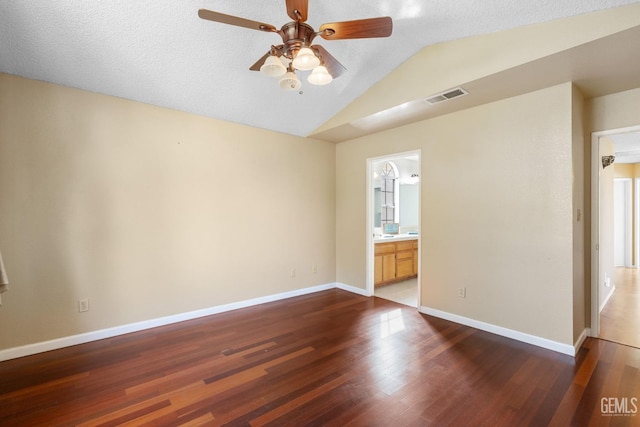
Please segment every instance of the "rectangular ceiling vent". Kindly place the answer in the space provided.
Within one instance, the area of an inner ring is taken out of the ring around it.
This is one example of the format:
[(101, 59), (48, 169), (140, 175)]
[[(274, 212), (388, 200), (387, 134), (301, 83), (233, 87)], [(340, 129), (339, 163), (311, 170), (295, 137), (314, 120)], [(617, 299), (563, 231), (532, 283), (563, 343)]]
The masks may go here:
[(467, 91), (460, 87), (454, 89), (438, 94), (437, 94), (425, 99), (426, 102), (430, 104), (435, 104), (450, 100), (462, 96), (469, 94)]

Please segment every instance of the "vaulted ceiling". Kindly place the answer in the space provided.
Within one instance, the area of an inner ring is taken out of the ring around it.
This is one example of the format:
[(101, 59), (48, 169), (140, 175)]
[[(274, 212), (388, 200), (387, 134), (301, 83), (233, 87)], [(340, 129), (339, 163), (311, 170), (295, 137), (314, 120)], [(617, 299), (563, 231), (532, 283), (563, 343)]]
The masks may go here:
[[(203, 8), (271, 24), (278, 28), (291, 20), (287, 15), (284, 0), (240, 1), (209, 0), (195, 1), (158, 0), (154, 1), (21, 0), (0, 2), (0, 72), (16, 75), (285, 133), (302, 136), (309, 135), (426, 46), (591, 12), (638, 2), (627, 0), (560, 0), (537, 2), (518, 0), (465, 1), (461, 0), (388, 0), (368, 1), (310, 0), (307, 23), (317, 30), (322, 23), (389, 15), (393, 20), (393, 34), (387, 38), (325, 41), (318, 37), (315, 42), (329, 51), (348, 70), (328, 86), (304, 85), (300, 92), (285, 92), (278, 87), (277, 81), (248, 69), (274, 45), (282, 42), (277, 35), (203, 20), (198, 17), (197, 10)], [(534, 67), (528, 72), (540, 72), (542, 67)]]

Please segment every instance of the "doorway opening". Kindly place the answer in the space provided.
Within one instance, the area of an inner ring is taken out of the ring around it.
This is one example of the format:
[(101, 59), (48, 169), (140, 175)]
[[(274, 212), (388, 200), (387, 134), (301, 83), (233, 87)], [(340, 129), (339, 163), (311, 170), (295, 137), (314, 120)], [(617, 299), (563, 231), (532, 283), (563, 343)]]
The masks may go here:
[(420, 150), (367, 159), (367, 294), (383, 298), (416, 308), (420, 307), (420, 204), (421, 184), (420, 175), (421, 167)]
[(640, 348), (640, 277), (638, 273), (640, 250), (640, 126), (592, 133), (592, 239), (591, 320), (591, 335), (600, 338)]
[[(614, 267), (633, 267), (632, 254), (632, 243), (633, 229), (632, 220), (633, 216), (632, 205), (632, 178), (622, 178), (614, 177), (614, 204), (613, 208), (614, 214), (613, 218), (614, 244)], [(614, 174), (620, 174), (620, 172), (614, 172)]]

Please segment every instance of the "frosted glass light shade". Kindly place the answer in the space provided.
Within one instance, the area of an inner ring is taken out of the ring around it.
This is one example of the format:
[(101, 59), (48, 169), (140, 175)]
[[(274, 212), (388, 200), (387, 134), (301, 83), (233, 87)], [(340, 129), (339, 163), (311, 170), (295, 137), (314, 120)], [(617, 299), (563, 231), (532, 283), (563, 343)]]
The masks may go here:
[(313, 52), (310, 48), (304, 47), (299, 50), (297, 54), (292, 63), (293, 67), (300, 70), (309, 70), (313, 69), (319, 65), (320, 61)]
[(293, 71), (288, 71), (279, 81), (279, 85), (282, 89), (290, 91), (296, 90), (300, 89), (302, 85), (300, 81)]
[(307, 79), (309, 83), (316, 85), (325, 85), (330, 83), (334, 78), (329, 74), (327, 69), (323, 66), (319, 66), (314, 68), (312, 72)]
[(284, 75), (286, 71), (286, 67), (282, 63), (279, 57), (270, 54), (267, 58), (264, 63), (260, 68), (260, 71), (264, 74), (271, 77), (278, 77)]

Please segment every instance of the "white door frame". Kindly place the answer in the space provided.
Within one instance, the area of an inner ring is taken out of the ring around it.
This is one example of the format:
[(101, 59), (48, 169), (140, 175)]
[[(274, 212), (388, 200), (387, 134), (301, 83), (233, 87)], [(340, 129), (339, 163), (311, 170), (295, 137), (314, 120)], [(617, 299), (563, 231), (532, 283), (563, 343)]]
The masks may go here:
[(640, 231), (639, 229), (640, 225), (640, 178), (634, 178), (633, 183), (633, 191), (634, 195), (633, 202), (633, 232), (634, 236), (633, 243), (633, 267), (640, 268), (640, 256), (639, 252), (640, 244), (639, 245)]
[[(374, 212), (373, 164), (382, 160), (392, 160), (418, 155), (418, 166), (422, 176), (421, 161), (421, 149), (416, 150), (386, 155), (367, 159), (367, 163), (366, 172), (367, 176), (366, 181), (367, 185), (366, 196), (366, 262), (366, 293), (369, 297), (374, 295), (374, 224), (373, 220)], [(417, 292), (418, 298), (417, 309), (419, 309), (421, 304), (421, 262), (420, 260), (422, 252), (421, 245), (422, 238), (421, 215), (421, 195), (422, 177), (420, 175), (418, 197), (418, 226), (419, 230), (418, 239), (418, 269)]]
[(590, 336), (595, 337), (599, 337), (599, 317), (600, 313), (599, 308), (599, 274), (600, 266), (599, 247), (600, 235), (599, 220), (600, 194), (599, 187), (600, 183), (599, 174), (600, 163), (601, 161), (599, 153), (599, 138), (617, 134), (640, 131), (640, 126), (632, 126), (630, 127), (594, 132), (591, 135), (591, 293), (591, 321)]

